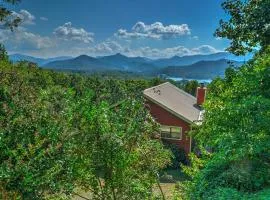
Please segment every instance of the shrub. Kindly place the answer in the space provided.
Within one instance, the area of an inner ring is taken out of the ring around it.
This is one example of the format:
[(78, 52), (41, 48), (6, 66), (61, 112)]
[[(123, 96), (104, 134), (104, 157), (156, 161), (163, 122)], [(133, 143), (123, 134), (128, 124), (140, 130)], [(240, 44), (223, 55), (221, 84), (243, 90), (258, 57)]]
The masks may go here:
[(182, 164), (186, 165), (188, 162), (187, 157), (185, 152), (181, 147), (180, 149), (177, 145), (166, 142), (164, 142), (164, 144), (165, 148), (171, 150), (173, 155), (172, 163), (169, 167), (169, 168), (176, 169), (180, 168), (180, 164)]

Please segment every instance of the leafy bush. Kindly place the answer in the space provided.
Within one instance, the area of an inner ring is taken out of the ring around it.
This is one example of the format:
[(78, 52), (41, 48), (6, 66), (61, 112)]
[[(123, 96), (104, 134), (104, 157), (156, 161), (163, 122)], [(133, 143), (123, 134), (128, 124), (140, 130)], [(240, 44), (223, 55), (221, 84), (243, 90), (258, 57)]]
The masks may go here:
[(14, 65), (5, 60), (0, 60), (0, 199), (42, 199), (49, 197), (61, 198), (64, 192), (68, 198), (76, 186), (92, 192), (91, 199), (146, 199), (154, 196), (151, 188), (158, 181), (157, 172), (166, 167), (169, 162), (170, 154), (158, 140), (151, 140), (151, 136), (158, 126), (153, 121), (144, 106), (141, 91), (146, 88), (151, 86), (151, 81), (143, 80), (120, 80), (72, 74), (58, 73), (52, 71), (40, 69), (26, 62), (22, 62)]
[(218, 79), (209, 85), (209, 89), (207, 102), (204, 106), (206, 111), (204, 116), (204, 120), (202, 125), (192, 133), (198, 145), (202, 150), (209, 146), (213, 148), (213, 152), (211, 153), (204, 151), (201, 158), (197, 158), (191, 157), (191, 168), (185, 170), (192, 179), (191, 181), (187, 181), (181, 185), (184, 197), (188, 199), (251, 199), (255, 198), (260, 199), (265, 199), (265, 192), (270, 186), (270, 127), (270, 105), (269, 92), (267, 87), (270, 83), (270, 79), (264, 78), (269, 76), (270, 56), (270, 48), (263, 53), (258, 55), (251, 61), (239, 69), (226, 73), (225, 79)]
[(181, 147), (180, 149), (177, 145), (169, 143), (170, 142), (163, 142), (164, 145), (166, 149), (169, 149), (172, 153), (173, 154), (172, 163), (169, 167), (170, 168), (175, 169), (179, 169), (181, 164), (182, 164), (186, 165), (188, 162), (187, 157), (185, 152)]

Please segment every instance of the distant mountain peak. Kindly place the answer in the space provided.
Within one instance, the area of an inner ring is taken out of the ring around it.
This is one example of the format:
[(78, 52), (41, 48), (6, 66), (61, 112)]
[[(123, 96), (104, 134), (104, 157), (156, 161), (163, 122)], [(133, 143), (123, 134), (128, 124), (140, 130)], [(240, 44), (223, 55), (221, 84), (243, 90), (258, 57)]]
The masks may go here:
[(75, 58), (89, 58), (90, 56), (84, 54), (82, 55), (81, 55)]
[(124, 55), (120, 53), (116, 53), (115, 56), (124, 56)]
[(13, 54), (9, 55), (10, 60), (14, 62), (17, 62), (25, 60), (27, 61), (36, 63), (41, 66), (45, 65), (45, 64), (53, 61), (64, 60), (72, 58), (73, 57), (66, 56), (50, 58), (43, 58), (35, 57), (27, 55), (16, 53), (17, 54)]
[(44, 59), (40, 59), (18, 54), (9, 56), (13, 63), (22, 60), (26, 60), (37, 63), (41, 66), (47, 68), (58, 70), (85, 71), (84, 72), (111, 71), (121, 71), (152, 75), (162, 74), (175, 75), (186, 77), (214, 77), (217, 75), (223, 75), (226, 68), (229, 66), (228, 61), (233, 61), (235, 57), (226, 52), (218, 52), (218, 53), (206, 55), (190, 55), (181, 57), (176, 55), (170, 58), (155, 59), (155, 60), (143, 57), (129, 57), (119, 53), (112, 55), (96, 57), (92, 57), (87, 55), (81, 55), (75, 58), (69, 57), (63, 57)]
[(115, 53), (117, 54), (113, 55), (112, 56), (120, 58), (128, 58), (128, 57), (120, 53)]
[(75, 58), (73, 59), (76, 60), (96, 60), (96, 58), (86, 55), (81, 55)]

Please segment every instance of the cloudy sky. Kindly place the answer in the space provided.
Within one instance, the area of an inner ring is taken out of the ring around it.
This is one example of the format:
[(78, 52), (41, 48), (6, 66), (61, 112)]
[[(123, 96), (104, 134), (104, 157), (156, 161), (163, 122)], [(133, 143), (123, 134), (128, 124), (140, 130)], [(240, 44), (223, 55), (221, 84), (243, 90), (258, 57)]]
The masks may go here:
[(5, 44), (9, 54), (18, 53), (41, 57), (72, 56), (77, 56), (83, 54), (94, 56), (109, 55), (117, 53), (121, 53), (129, 56), (142, 56), (152, 58), (156, 58), (200, 54), (208, 54), (223, 51), (228, 44), (228, 41), (214, 37), (213, 34), (218, 25), (220, 18), (227, 18), (220, 5), (223, 0), (113, 0), (22, 0), (21, 4), (8, 7), (13, 10), (12, 18), (18, 16), (22, 19), (22, 23), (20, 27), (12, 33), (8, 30), (0, 29), (0, 42)]

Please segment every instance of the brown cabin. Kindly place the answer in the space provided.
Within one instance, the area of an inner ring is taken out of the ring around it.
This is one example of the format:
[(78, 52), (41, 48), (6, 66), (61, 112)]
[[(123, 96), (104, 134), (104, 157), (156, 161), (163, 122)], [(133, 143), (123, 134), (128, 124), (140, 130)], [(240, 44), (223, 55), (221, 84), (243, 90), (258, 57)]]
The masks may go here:
[(203, 84), (197, 90), (197, 98), (189, 94), (170, 83), (166, 82), (157, 86), (146, 89), (143, 93), (146, 100), (146, 107), (148, 107), (153, 118), (161, 125), (160, 136), (162, 140), (176, 145), (184, 150), (188, 155), (191, 151), (192, 147), (192, 138), (186, 134), (190, 131), (192, 123), (201, 123), (203, 111), (201, 106), (204, 102), (206, 94), (206, 89)]

